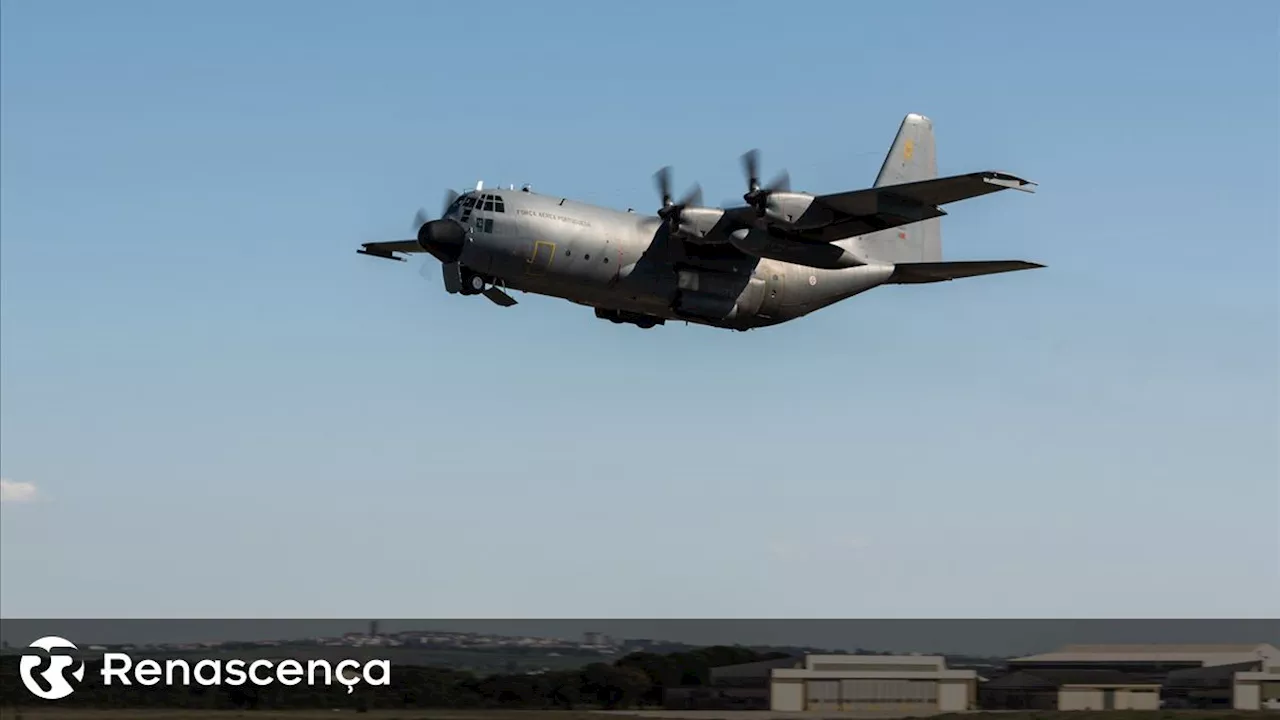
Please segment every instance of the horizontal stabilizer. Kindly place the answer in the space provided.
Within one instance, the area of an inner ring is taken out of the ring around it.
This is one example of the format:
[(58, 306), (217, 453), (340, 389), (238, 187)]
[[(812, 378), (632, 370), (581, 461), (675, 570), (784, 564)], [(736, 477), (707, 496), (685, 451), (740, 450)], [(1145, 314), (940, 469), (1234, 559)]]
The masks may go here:
[(891, 284), (929, 283), (947, 281), (969, 277), (1040, 268), (1045, 266), (1036, 263), (1014, 260), (998, 260), (996, 261), (964, 261), (942, 262), (898, 263), (886, 283)]

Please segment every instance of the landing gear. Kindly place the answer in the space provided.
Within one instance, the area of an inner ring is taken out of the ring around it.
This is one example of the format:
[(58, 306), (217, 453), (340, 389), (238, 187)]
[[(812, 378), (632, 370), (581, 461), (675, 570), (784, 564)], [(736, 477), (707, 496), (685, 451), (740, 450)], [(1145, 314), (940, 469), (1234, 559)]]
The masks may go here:
[(461, 273), (462, 285), (460, 291), (462, 295), (473, 295), (482, 293), (486, 288), (487, 282), (484, 277), (466, 268), (462, 268)]

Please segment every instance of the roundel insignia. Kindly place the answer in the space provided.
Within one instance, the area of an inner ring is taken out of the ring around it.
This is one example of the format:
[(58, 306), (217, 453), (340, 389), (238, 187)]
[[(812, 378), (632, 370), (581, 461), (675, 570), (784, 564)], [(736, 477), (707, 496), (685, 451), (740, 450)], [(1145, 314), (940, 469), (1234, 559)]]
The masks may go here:
[(808, 279), (809, 284), (812, 286), (816, 285), (817, 280), (816, 276), (812, 275), (810, 275)]

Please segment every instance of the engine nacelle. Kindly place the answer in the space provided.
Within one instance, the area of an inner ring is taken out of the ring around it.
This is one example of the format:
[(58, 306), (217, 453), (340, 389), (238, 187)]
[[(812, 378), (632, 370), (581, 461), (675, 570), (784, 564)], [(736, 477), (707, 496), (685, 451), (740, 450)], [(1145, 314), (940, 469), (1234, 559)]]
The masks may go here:
[(833, 244), (825, 243), (802, 242), (772, 236), (765, 229), (755, 228), (750, 230), (742, 229), (730, 234), (730, 242), (738, 249), (750, 255), (811, 267), (827, 269), (839, 269), (868, 264), (865, 259), (846, 249)]
[[(680, 211), (678, 225), (672, 229), (674, 233), (683, 239), (697, 243), (715, 239), (709, 237), (724, 215), (724, 211), (719, 209), (698, 207), (688, 207)], [(721, 237), (718, 242), (726, 242)]]
[(833, 222), (837, 219), (834, 213), (823, 206), (814, 204), (815, 196), (805, 193), (775, 191), (767, 195), (764, 202), (764, 216), (772, 223), (799, 230), (819, 228)]

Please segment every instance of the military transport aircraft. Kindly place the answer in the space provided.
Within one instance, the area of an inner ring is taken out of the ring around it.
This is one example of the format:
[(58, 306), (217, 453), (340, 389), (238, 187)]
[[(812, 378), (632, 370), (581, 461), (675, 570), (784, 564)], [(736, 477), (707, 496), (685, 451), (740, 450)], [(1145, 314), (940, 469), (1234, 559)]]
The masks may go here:
[(941, 258), (941, 206), (1009, 188), (1033, 193), (1035, 184), (1002, 172), (988, 171), (938, 178), (932, 120), (919, 114), (905, 116), (872, 188), (821, 195), (791, 191), (786, 171), (766, 187), (759, 184), (757, 151), (742, 156), (748, 182), (745, 205), (723, 209), (703, 206), (698, 185), (677, 202), (671, 198), (669, 167), (654, 175), (663, 201), (655, 216), (610, 209), (534, 192), (527, 185), (520, 190), (485, 189), (482, 183), (464, 194), (447, 191), (442, 218), (431, 220), (418, 211), (415, 240), (364, 243), (358, 253), (403, 261), (397, 253), (429, 253), (442, 263), (445, 288), (450, 294), (483, 295), (503, 308), (517, 304), (508, 289), (562, 298), (594, 309), (598, 318), (650, 328), (673, 319), (740, 331), (789, 321), (884, 284), (929, 283), (1044, 266), (1015, 260), (945, 262)]

